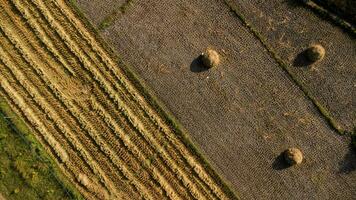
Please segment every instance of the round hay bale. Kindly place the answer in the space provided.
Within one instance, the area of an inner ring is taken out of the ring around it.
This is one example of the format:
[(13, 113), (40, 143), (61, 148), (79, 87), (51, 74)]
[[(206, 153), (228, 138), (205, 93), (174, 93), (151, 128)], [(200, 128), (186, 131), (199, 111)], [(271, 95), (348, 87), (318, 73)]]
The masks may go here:
[(316, 44), (318, 45), (313, 45), (308, 48), (306, 53), (308, 60), (312, 62), (316, 62), (321, 60), (323, 59), (325, 55), (325, 51), (324, 47), (320, 46), (322, 45)]
[(291, 165), (301, 164), (303, 160), (303, 155), (301, 151), (299, 149), (295, 148), (291, 148), (287, 149), (284, 153), (284, 157), (287, 163)]
[(217, 67), (220, 63), (220, 57), (218, 53), (214, 50), (210, 49), (208, 49), (203, 53), (201, 55), (201, 59), (204, 66), (208, 68)]

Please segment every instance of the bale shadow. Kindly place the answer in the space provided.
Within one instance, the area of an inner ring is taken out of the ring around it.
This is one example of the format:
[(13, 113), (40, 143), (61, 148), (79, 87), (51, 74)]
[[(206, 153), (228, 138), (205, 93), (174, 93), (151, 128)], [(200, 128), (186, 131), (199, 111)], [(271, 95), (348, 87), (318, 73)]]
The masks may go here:
[(201, 60), (201, 54), (200, 56), (193, 60), (190, 66), (190, 70), (193, 72), (198, 73), (203, 72), (208, 70), (208, 68), (206, 68), (203, 64)]
[(294, 8), (303, 6), (303, 2), (304, 4), (305, 0), (284, 0), (285, 4), (286, 2), (287, 4), (290, 8)]
[(343, 160), (339, 162), (339, 173), (346, 174), (348, 174), (356, 170), (356, 150), (350, 146), (349, 150), (345, 156), (344, 156)]
[(302, 51), (304, 52), (299, 53), (296, 57), (293, 62), (293, 66), (298, 67), (306, 67), (311, 65), (315, 62), (310, 61), (307, 56), (307, 50)]
[(272, 168), (275, 170), (283, 170), (288, 168), (292, 166), (290, 165), (285, 161), (284, 156), (284, 152), (283, 152), (278, 156), (277, 156), (272, 165)]

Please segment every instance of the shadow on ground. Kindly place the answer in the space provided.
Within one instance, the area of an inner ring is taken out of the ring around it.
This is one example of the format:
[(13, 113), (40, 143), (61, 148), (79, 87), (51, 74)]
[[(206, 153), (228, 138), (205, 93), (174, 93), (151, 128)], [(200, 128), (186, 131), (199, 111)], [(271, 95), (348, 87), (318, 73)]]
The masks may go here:
[(291, 8), (301, 7), (303, 4), (302, 4), (304, 0), (287, 0), (283, 1), (288, 4), (287, 5)]
[(307, 50), (306, 50), (302, 52), (297, 55), (293, 62), (293, 66), (298, 67), (305, 67), (309, 66), (313, 64), (314, 63), (310, 61), (307, 57)]
[(348, 174), (356, 170), (356, 149), (350, 146), (349, 150), (345, 156), (344, 156), (343, 160), (339, 162), (339, 173), (346, 174)]
[(192, 63), (191, 62), (190, 69), (191, 71), (196, 73), (203, 72), (208, 70), (208, 68), (206, 68), (203, 64), (201, 60), (201, 56), (200, 56), (196, 58), (195, 58)]
[(279, 156), (278, 155), (272, 165), (272, 168), (275, 170), (283, 170), (288, 168), (291, 166), (285, 161), (284, 156), (284, 152), (282, 152)]

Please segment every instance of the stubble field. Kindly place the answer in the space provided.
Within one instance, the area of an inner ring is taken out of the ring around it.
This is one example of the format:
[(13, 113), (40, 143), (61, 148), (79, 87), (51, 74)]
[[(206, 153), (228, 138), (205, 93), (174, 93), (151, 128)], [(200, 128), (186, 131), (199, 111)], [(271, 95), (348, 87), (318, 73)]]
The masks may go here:
[(87, 199), (235, 199), (236, 197), (191, 146), (189, 140), (173, 126), (166, 114), (159, 112), (145, 94), (137, 88), (137, 83), (133, 84), (131, 75), (124, 71), (96, 39), (95, 35), (80, 19), (65, 0), (47, 1), (36, 0), (32, 1), (1, 0), (0, 8), (0, 92), (16, 112), (21, 115), (32, 129), (36, 136), (56, 160), (61, 169)]
[[(293, 76), (279, 65), (275, 59), (231, 8), (234, 2), (220, 1), (165, 1), (135, 1), (129, 9), (109, 26), (100, 31), (105, 40), (110, 44), (128, 65), (132, 66), (188, 131), (195, 142), (219, 172), (244, 199), (352, 199), (355, 194), (355, 165), (356, 159), (350, 146), (350, 138), (339, 134), (331, 124), (318, 105), (322, 105), (337, 123), (341, 126), (340, 130), (349, 130), (353, 125), (352, 83), (354, 72), (352, 61), (355, 47), (348, 35), (344, 35), (338, 27), (334, 27), (305, 11), (305, 23), (311, 27), (307, 20), (314, 20), (329, 29), (320, 31), (335, 31), (337, 42), (329, 43), (331, 36), (320, 42), (327, 47), (327, 58), (314, 67), (306, 66), (290, 69), (299, 76)], [(196, 59), (207, 46), (219, 51), (223, 63), (217, 68), (208, 71), (200, 67)], [(283, 164), (280, 153), (290, 146), (297, 146), (305, 152), (305, 162), (300, 167), (288, 168)], [(298, 49), (281, 46), (277, 51), (290, 51), (288, 57), (296, 57), (309, 43), (318, 41), (311, 33), (311, 38), (298, 43)], [(98, 17), (101, 13), (91, 12), (90, 8), (95, 6), (95, 2), (85, 5), (79, 1), (78, 6), (91, 21)], [(255, 10), (251, 8), (242, 13), (251, 21), (250, 15), (256, 15)], [(258, 31), (268, 25), (268, 21), (259, 21)], [(285, 6), (279, 1), (271, 5), (277, 8)], [(339, 48), (344, 59), (334, 57)], [(291, 38), (298, 41), (299, 36), (290, 32)], [(237, 2), (246, 7), (251, 4), (247, 1)], [(278, 47), (274, 40), (267, 40), (274, 47)], [(290, 60), (282, 53), (285, 63)], [(335, 73), (331, 78), (324, 74)], [(303, 89), (296, 81), (304, 83)], [(281, 14), (288, 12), (282, 8)]]
[[(246, 1), (242, 2), (231, 0), (226, 0), (227, 4), (241, 15), (243, 15), (248, 23), (261, 34), (262, 38), (276, 54), (280, 58), (284, 61), (290, 75), (294, 77), (305, 89), (308, 96), (314, 99), (316, 103), (320, 104), (322, 112), (328, 117), (333, 127), (339, 132), (348, 134), (354, 132), (356, 125), (356, 98), (355, 100), (356, 90), (355, 78), (356, 70), (356, 53), (355, 33), (348, 31), (336, 26), (332, 21), (322, 18), (314, 13), (313, 10), (298, 1), (293, 0), (283, 1), (282, 0), (270, 2), (264, 1)], [(303, 51), (312, 44), (321, 44), (326, 50), (326, 58), (320, 62), (310, 65), (303, 59)]]

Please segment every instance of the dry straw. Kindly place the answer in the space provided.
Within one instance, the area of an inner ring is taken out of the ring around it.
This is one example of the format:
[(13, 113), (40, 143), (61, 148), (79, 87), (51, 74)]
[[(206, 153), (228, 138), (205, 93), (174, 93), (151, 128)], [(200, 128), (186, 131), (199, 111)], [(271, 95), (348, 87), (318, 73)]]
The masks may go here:
[(287, 163), (291, 165), (297, 165), (302, 163), (303, 159), (303, 155), (301, 151), (299, 149), (295, 148), (291, 148), (287, 149), (284, 153), (284, 157)]
[(218, 53), (215, 50), (211, 49), (208, 48), (205, 52), (201, 54), (201, 59), (204, 66), (208, 68), (217, 67), (220, 63), (220, 57)]
[(325, 55), (325, 50), (321, 45), (317, 44), (315, 45), (313, 45), (308, 48), (306, 53), (307, 57), (311, 62), (315, 62), (319, 61), (323, 59)]

